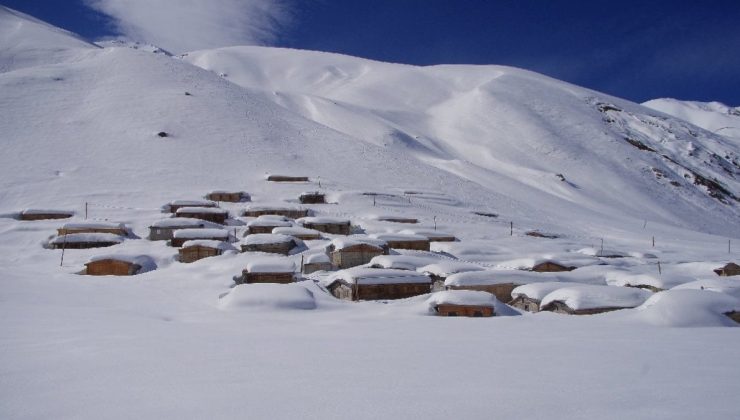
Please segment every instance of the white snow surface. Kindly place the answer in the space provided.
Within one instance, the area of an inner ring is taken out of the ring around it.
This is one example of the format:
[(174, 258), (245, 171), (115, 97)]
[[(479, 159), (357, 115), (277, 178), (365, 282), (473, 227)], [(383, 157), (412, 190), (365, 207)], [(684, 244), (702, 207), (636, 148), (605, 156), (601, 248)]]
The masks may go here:
[(484, 268), (478, 265), (472, 263), (452, 260), (446, 260), (422, 266), (415, 270), (422, 273), (426, 273), (442, 277), (448, 277), (457, 273), (482, 271)]
[(444, 304), (461, 305), (494, 306), (496, 299), (491, 293), (481, 291), (459, 290), (452, 290), (448, 291), (442, 291), (433, 293), (427, 301), (431, 307)]
[(371, 267), (394, 269), (399, 269), (416, 271), (420, 267), (428, 266), (438, 260), (432, 256), (426, 255), (380, 255), (372, 258), (367, 265)]
[(286, 258), (274, 257), (267, 257), (263, 258), (251, 260), (247, 265), (246, 268), (250, 273), (290, 273), (295, 272), (296, 268), (294, 263)]
[(151, 223), (151, 227), (165, 228), (174, 227), (183, 227), (202, 226), (206, 228), (217, 229), (221, 229), (221, 225), (212, 222), (194, 218), (178, 217), (173, 217), (155, 221), (156, 222)]
[(394, 284), (417, 283), (431, 283), (430, 277), (424, 274), (405, 270), (368, 268), (364, 267), (354, 267), (349, 269), (341, 270), (331, 275), (325, 280), (325, 284), (329, 285), (337, 281), (343, 281), (350, 284)]
[(734, 276), (736, 277), (724, 277), (704, 278), (675, 286), (672, 290), (694, 289), (712, 291), (728, 294), (740, 299), (740, 277)]
[(561, 273), (539, 273), (517, 270), (484, 270), (482, 271), (473, 271), (461, 272), (451, 275), (445, 279), (445, 286), (462, 286), (491, 285), (512, 283), (521, 285), (533, 283), (559, 280), (564, 277), (558, 275)]
[(643, 104), (644, 106), (684, 120), (704, 129), (736, 140), (740, 140), (740, 107), (734, 107), (728, 106), (719, 102), (707, 102), (685, 101), (669, 98), (662, 98), (648, 101)]
[[(370, 234), (394, 233), (402, 226), (373, 220), (372, 214), (419, 218), (418, 228), (453, 232), (460, 242), (432, 243), (432, 252), (401, 254), (465, 261), (490, 269), (523, 256), (568, 255), (587, 247), (623, 250), (630, 257), (601, 261), (564, 274), (567, 280), (604, 284), (605, 273), (618, 269), (636, 274), (662, 271), (704, 277), (729, 260), (738, 260), (738, 202), (724, 194), (724, 204), (695, 182), (693, 172), (716, 181), (738, 197), (738, 144), (724, 130), (714, 133), (633, 103), (527, 71), (503, 66), (406, 66), (325, 53), (261, 47), (238, 47), (196, 52), (180, 58), (124, 47), (100, 48), (62, 30), (0, 7), (0, 122), (3, 150), (0, 156), (0, 344), (0, 418), (323, 418), (486, 418), (495, 417), (639, 419), (740, 418), (740, 364), (736, 363), (740, 336), (734, 328), (665, 328), (635, 317), (636, 308), (596, 317), (516, 316), (481, 320), (428, 317), (427, 296), (384, 302), (340, 302), (320, 287), (326, 272), (299, 284), (313, 294), (317, 310), (297, 311), (274, 307), (284, 294), (267, 292), (263, 305), (232, 306), (219, 297), (257, 285), (234, 287), (233, 277), (264, 253), (235, 253), (190, 264), (176, 263), (177, 250), (162, 242), (131, 238), (104, 252), (151, 256), (158, 269), (120, 281), (76, 275), (98, 249), (55, 251), (44, 247), (63, 221), (16, 221), (18, 209), (67, 208), (77, 214), (69, 222), (82, 222), (87, 202), (90, 219), (125, 222), (140, 239), (162, 216), (161, 205), (177, 197), (198, 197), (214, 188), (249, 191), (257, 206), (297, 207), (295, 198), (308, 188), (331, 192), (332, 205), (305, 206), (318, 216), (350, 219)], [(264, 173), (293, 173), (311, 177), (311, 183), (266, 183)], [(303, 255), (321, 252), (329, 241), (307, 241)], [(529, 230), (557, 233), (557, 240), (526, 237)], [(223, 208), (238, 215), (244, 204), (222, 203)], [(657, 151), (639, 150), (624, 138), (634, 139)], [(246, 220), (235, 219), (228, 228), (244, 231)], [(439, 387), (440, 378), (457, 378), (454, 387)], [(283, 258), (298, 266), (302, 253)], [(497, 218), (474, 215), (474, 211), (498, 214)]]
[(578, 286), (578, 283), (563, 281), (544, 281), (546, 282), (524, 284), (516, 287), (511, 291), (512, 298), (523, 296), (540, 301), (548, 294), (554, 291), (565, 287)]
[(173, 232), (173, 237), (180, 239), (214, 239), (212, 238), (227, 239), (230, 234), (228, 230), (224, 229), (208, 228), (198, 228), (196, 229), (180, 229)]
[(662, 289), (669, 289), (682, 284), (692, 282), (697, 279), (691, 276), (674, 273), (662, 275), (657, 273), (645, 273), (637, 274), (620, 271), (615, 271), (606, 274), (605, 278), (607, 285), (618, 286), (650, 286)]
[(124, 241), (123, 237), (119, 235), (108, 233), (73, 233), (55, 237), (51, 242), (52, 244), (94, 242), (104, 242), (119, 243)]
[(297, 243), (301, 240), (288, 235), (278, 234), (250, 234), (241, 239), (241, 243), (247, 245), (254, 245), (271, 244), (284, 243), (294, 241)]
[(648, 299), (652, 294), (651, 292), (637, 288), (610, 286), (588, 285), (580, 285), (556, 289), (544, 297), (541, 301), (541, 308), (554, 301), (560, 301), (564, 303), (572, 309), (576, 310), (602, 308), (633, 308), (640, 305)]
[(300, 285), (296, 284), (242, 284), (238, 285), (227, 294), (220, 299), (219, 305), (222, 310), (239, 310), (248, 309), (271, 310), (283, 310), (287, 309), (310, 310), (316, 308), (316, 303), (312, 292)]
[(656, 293), (644, 302), (631, 316), (644, 322), (655, 325), (674, 327), (700, 327), (739, 326), (736, 322), (728, 318), (725, 314), (731, 312), (740, 311), (740, 300), (727, 294), (710, 291), (684, 289), (686, 290), (669, 290)]
[(235, 251), (236, 249), (233, 245), (227, 242), (223, 241), (214, 240), (206, 239), (196, 239), (184, 242), (181, 249), (198, 246), (210, 248), (217, 249), (224, 251)]

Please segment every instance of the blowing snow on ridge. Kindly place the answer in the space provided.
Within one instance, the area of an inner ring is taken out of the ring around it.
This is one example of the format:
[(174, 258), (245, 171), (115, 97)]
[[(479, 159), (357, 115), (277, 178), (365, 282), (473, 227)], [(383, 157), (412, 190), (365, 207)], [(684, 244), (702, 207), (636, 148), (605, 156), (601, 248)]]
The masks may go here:
[(314, 51), (252, 46), (228, 47), (171, 55), (144, 40), (93, 42), (0, 5), (0, 279), (0, 418), (521, 418), (735, 418), (740, 415), (736, 328), (740, 315), (739, 253), (740, 225), (740, 147), (735, 136), (719, 127), (737, 117), (729, 106), (660, 100), (641, 105), (521, 69), (491, 65), (410, 66)]

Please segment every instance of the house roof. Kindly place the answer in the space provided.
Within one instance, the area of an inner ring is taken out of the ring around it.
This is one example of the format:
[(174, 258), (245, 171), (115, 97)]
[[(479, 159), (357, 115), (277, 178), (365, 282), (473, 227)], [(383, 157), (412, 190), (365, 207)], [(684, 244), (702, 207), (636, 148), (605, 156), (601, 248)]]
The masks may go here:
[(355, 267), (348, 269), (339, 271), (331, 275), (325, 280), (325, 284), (329, 285), (339, 281), (351, 284), (365, 285), (378, 284), (416, 284), (420, 283), (431, 284), (431, 278), (424, 274), (406, 270), (386, 269), (375, 269), (363, 267)]
[(59, 235), (50, 242), (56, 245), (66, 243), (93, 243), (97, 242), (108, 243), (121, 243), (125, 240), (122, 236), (109, 233), (75, 233), (73, 234)]
[(561, 301), (570, 308), (574, 310), (578, 310), (602, 308), (630, 308), (638, 306), (647, 300), (653, 294), (646, 290), (637, 288), (610, 286), (586, 285), (578, 285), (561, 288), (551, 292), (542, 299), (541, 306), (543, 307), (554, 301)]

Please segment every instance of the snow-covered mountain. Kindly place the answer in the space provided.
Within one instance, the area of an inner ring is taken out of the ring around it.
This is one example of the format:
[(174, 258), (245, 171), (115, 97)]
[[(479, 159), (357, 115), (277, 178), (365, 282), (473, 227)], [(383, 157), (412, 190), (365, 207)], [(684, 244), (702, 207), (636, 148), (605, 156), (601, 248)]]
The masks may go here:
[[(257, 47), (238, 47), (194, 52), (178, 58), (145, 43), (115, 41), (95, 44), (0, 5), (0, 265), (0, 417), (5, 418), (426, 418), (737, 418), (740, 366), (736, 361), (740, 337), (727, 313), (740, 310), (740, 282), (715, 276), (713, 270), (738, 259), (740, 147), (734, 139), (649, 108), (523, 70), (498, 66), (407, 66), (319, 52)], [(572, 300), (613, 307), (616, 294), (649, 298), (640, 307), (591, 316), (524, 313), (492, 299), (497, 316), (485, 319), (435, 317), (429, 303), (445, 296), (427, 294), (399, 300), (349, 302), (334, 298), (322, 284), (330, 272), (310, 273), (290, 285), (234, 284), (234, 277), (250, 266), (302, 266), (303, 262), (326, 260), (326, 246), (345, 237), (326, 233), (319, 240), (306, 240), (288, 257), (238, 251), (223, 242), (224, 254), (189, 263), (179, 261), (177, 248), (147, 238), (151, 224), (173, 222), (160, 206), (175, 199), (199, 199), (212, 190), (247, 191), (253, 203), (218, 203), (231, 215), (220, 234), (241, 240), (254, 218), (239, 216), (247, 205), (297, 206), (301, 192), (320, 190), (330, 203), (302, 205), (320, 217), (350, 219), (352, 228), (378, 238), (404, 235), (455, 236), (456, 242), (434, 242), (429, 251), (395, 249), (377, 263), (446, 277), (457, 269), (523, 283), (560, 282), (571, 285)], [(48, 249), (64, 220), (18, 221), (17, 212), (26, 208), (71, 210), (71, 222), (111, 226), (124, 223), (130, 234), (106, 249)], [(130, 277), (83, 275), (86, 262), (108, 255), (146, 263), (146, 272)], [(552, 276), (527, 270), (549, 259), (579, 268)], [(267, 183), (265, 173), (308, 176), (308, 182)], [(652, 294), (621, 285), (685, 288)]]
[(668, 98), (662, 98), (649, 101), (643, 103), (644, 106), (687, 121), (695, 125), (704, 129), (736, 140), (740, 140), (740, 107), (731, 107), (718, 102), (706, 102), (684, 101)]

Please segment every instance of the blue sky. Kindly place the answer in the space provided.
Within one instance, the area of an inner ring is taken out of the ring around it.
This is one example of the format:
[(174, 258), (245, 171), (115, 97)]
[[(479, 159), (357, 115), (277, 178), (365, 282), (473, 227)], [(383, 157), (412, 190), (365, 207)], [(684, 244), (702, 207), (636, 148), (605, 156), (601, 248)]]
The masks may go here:
[[(740, 1), (622, 1), (446, 0), (376, 0), (368, 1), (334, 0), (297, 1), (285, 0), (189, 0), (190, 5), (201, 2), (204, 6), (175, 11), (164, 3), (183, 4), (180, 0), (0, 0), (3, 4), (92, 39), (122, 34), (132, 37), (148, 37), (153, 42), (175, 51), (238, 43), (262, 44), (336, 52), (379, 60), (422, 65), (437, 64), (500, 64), (521, 67), (638, 102), (659, 97), (706, 101), (717, 100), (733, 106), (740, 106)], [(180, 24), (167, 25), (164, 19), (168, 16)], [(204, 20), (214, 21), (212, 26), (201, 25)], [(138, 12), (130, 4), (142, 4)], [(193, 44), (187, 44), (188, 36), (193, 36)]]

